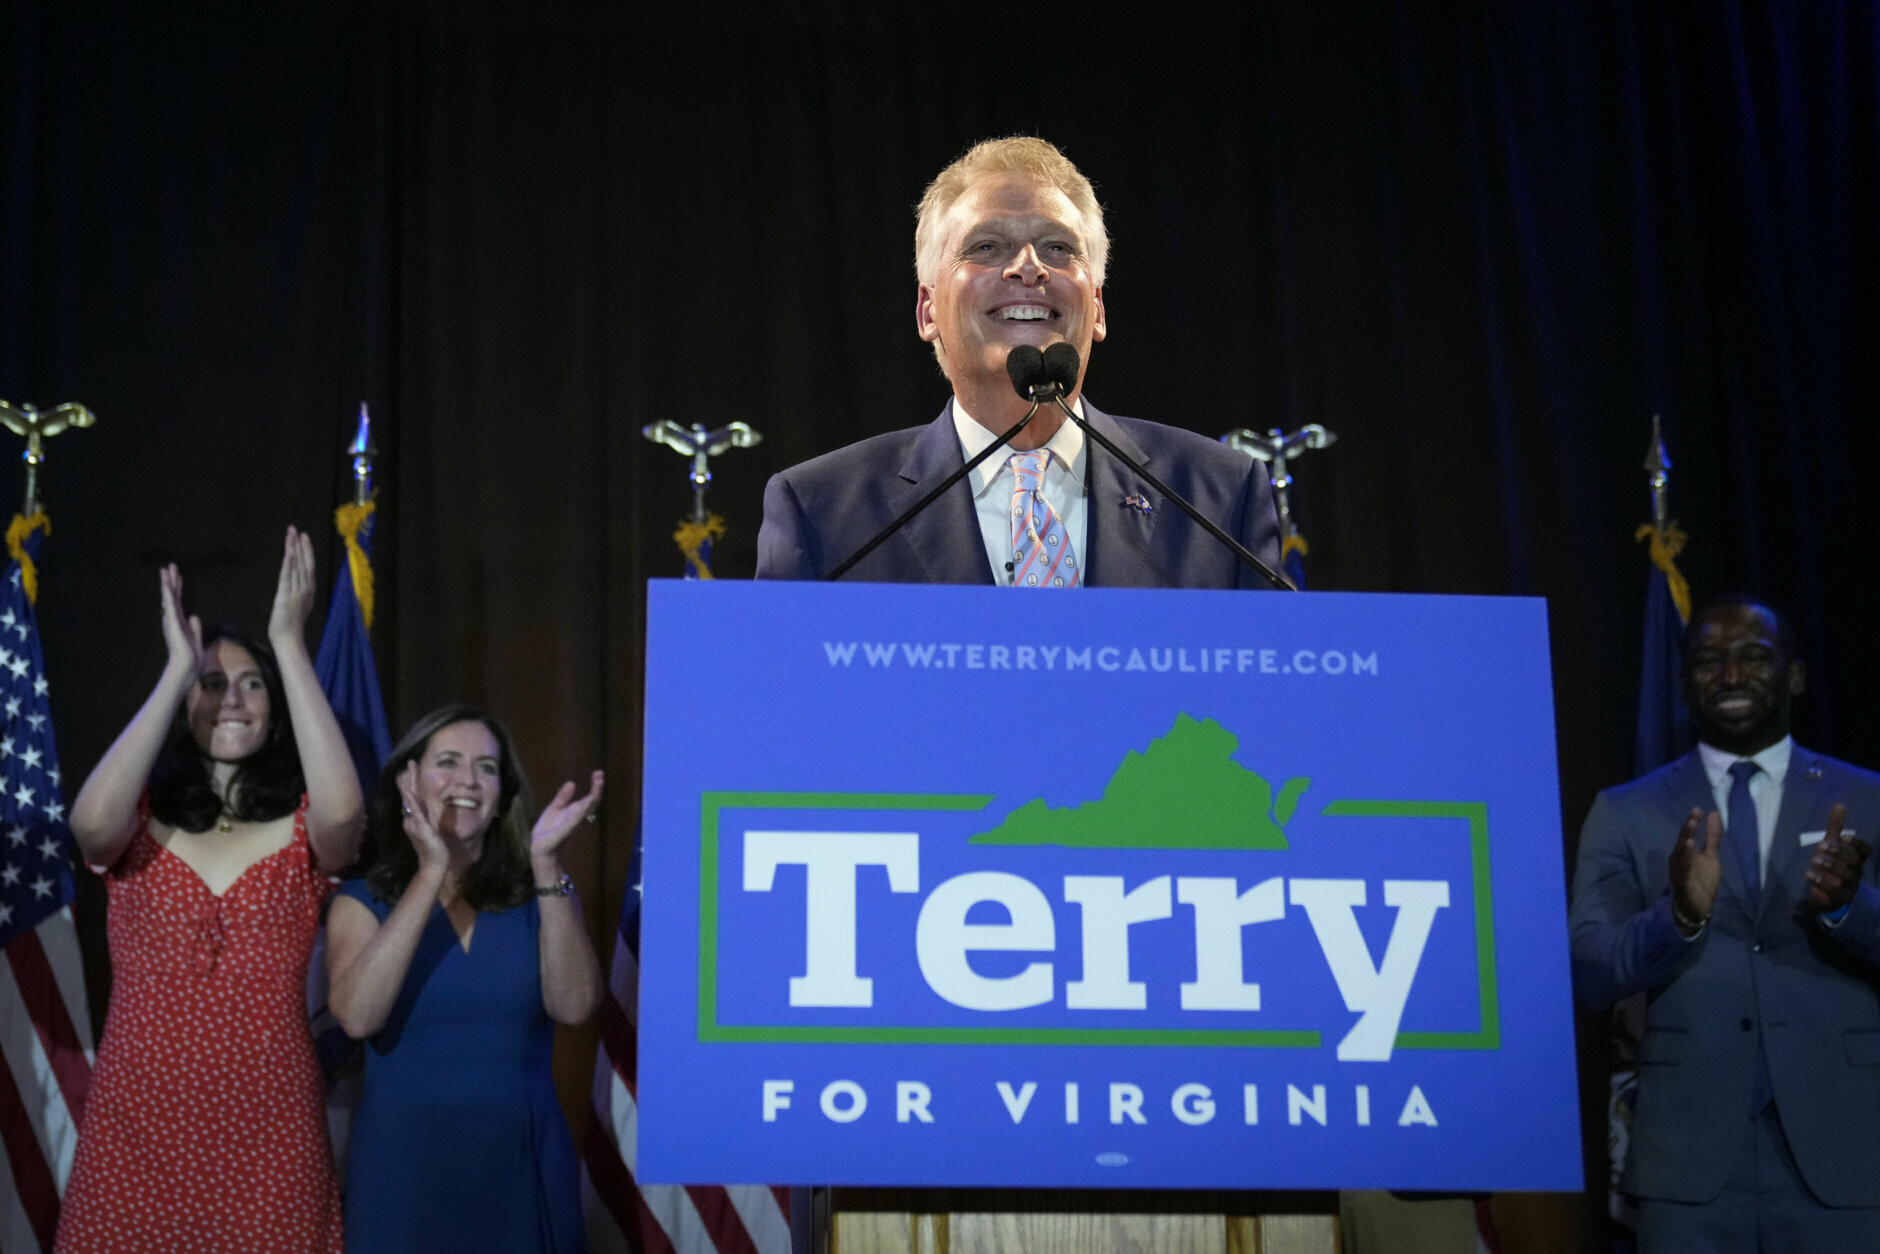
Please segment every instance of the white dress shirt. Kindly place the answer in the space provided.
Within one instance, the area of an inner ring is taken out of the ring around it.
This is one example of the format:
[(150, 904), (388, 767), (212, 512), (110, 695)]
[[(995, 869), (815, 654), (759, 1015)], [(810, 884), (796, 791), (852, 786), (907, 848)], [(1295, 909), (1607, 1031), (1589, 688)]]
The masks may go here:
[(1753, 761), (1762, 769), (1748, 780), (1750, 795), (1756, 806), (1760, 874), (1762, 882), (1767, 883), (1769, 859), (1794, 744), (1792, 737), (1785, 738), (1746, 759), (1704, 743), (1699, 743), (1698, 750), (1711, 786), (1716, 810), (1722, 818), (1726, 831), (1734, 832), (1727, 804), (1734, 782), (1729, 772), (1732, 765), (1741, 760)]
[[(1087, 514), (1084, 485), (1086, 476), (1085, 439), (1080, 426), (1066, 418), (1044, 447), (1051, 455), (1042, 483), (1043, 494), (1063, 524), (1073, 552), (1080, 564), (1087, 563)], [(1010, 587), (1014, 582), (1011, 508), (1015, 479), (1007, 451), (1001, 451), (980, 464), (969, 477), (982, 538), (995, 584)], [(982, 426), (966, 412), (955, 397), (952, 412), (964, 459), (968, 461), (996, 439), (996, 435)], [(1081, 396), (1073, 407), (1082, 416)]]

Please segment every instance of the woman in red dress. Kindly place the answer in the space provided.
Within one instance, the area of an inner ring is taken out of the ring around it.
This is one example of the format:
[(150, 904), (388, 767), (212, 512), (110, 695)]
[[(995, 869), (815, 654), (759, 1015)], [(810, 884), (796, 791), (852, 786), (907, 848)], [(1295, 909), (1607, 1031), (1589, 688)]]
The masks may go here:
[(86, 781), (72, 809), (71, 827), (86, 861), (106, 878), (114, 987), (55, 1248), (61, 1254), (339, 1254), (343, 1229), (324, 1116), (323, 1084), (306, 1023), (305, 978), (330, 879), (354, 858), (363, 826), (362, 800), (352, 760), (308, 658), (302, 632), (314, 595), (311, 541), (290, 527), (265, 643), (229, 631), (205, 633), (183, 613), (181, 579), (174, 565), (161, 574), (161, 618), (169, 658), (156, 688)]

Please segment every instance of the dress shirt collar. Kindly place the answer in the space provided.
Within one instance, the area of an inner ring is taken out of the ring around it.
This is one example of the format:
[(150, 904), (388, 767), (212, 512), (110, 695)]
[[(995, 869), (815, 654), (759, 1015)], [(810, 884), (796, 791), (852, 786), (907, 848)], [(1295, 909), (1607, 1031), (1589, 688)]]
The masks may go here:
[(1700, 742), (1698, 750), (1713, 791), (1724, 787), (1732, 764), (1746, 759), (1755, 762), (1767, 777), (1771, 785), (1778, 788), (1783, 787), (1794, 747), (1793, 737), (1786, 737), (1747, 759)]
[[(1067, 417), (1044, 447), (1052, 454), (1053, 470), (1062, 470), (1080, 487), (1084, 481), (1083, 460), (1085, 441), (1082, 429)], [(952, 406), (952, 413), (964, 460), (970, 460), (996, 439), (996, 435), (972, 418), (955, 396)], [(1007, 467), (1008, 453), (992, 455), (971, 473), (972, 495), (980, 498), (994, 482), (1010, 483)], [(1085, 415), (1080, 395), (1072, 407), (1081, 416)]]

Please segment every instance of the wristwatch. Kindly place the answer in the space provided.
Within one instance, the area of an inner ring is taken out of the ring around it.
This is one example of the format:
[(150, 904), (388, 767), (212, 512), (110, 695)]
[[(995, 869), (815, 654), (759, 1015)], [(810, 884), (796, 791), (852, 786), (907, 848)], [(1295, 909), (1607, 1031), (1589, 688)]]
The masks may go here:
[(574, 891), (574, 883), (571, 876), (564, 872), (555, 884), (547, 886), (537, 885), (534, 891), (538, 897), (563, 897), (571, 895)]

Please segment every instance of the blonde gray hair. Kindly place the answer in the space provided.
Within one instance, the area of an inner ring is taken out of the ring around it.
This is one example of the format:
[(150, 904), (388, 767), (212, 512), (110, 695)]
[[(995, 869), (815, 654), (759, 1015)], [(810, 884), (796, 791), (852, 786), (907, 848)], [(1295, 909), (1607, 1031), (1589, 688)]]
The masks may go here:
[(1058, 148), (1043, 139), (1024, 135), (980, 141), (947, 167), (929, 184), (919, 204), (915, 239), (916, 269), (919, 282), (931, 288), (937, 283), (943, 245), (942, 222), (950, 208), (980, 176), (998, 173), (1026, 173), (1041, 178), (1065, 195), (1083, 218), (1080, 233), (1090, 261), (1092, 280), (1099, 289), (1104, 283), (1109, 245), (1101, 207), (1092, 184)]

